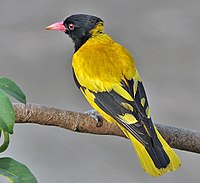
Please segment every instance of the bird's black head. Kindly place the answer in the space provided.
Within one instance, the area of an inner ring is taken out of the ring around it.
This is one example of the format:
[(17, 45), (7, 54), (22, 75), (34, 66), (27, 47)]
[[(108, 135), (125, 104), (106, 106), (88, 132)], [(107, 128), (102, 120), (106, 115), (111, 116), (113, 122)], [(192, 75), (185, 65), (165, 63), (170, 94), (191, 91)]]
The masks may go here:
[(72, 15), (64, 20), (64, 22), (59, 22), (51, 25), (46, 28), (48, 30), (60, 30), (64, 32), (69, 35), (69, 36), (73, 41), (75, 44), (75, 51), (76, 51), (92, 36), (94, 36), (102, 33), (103, 31), (103, 21), (99, 18), (95, 16), (83, 14), (74, 14), (76, 15)]

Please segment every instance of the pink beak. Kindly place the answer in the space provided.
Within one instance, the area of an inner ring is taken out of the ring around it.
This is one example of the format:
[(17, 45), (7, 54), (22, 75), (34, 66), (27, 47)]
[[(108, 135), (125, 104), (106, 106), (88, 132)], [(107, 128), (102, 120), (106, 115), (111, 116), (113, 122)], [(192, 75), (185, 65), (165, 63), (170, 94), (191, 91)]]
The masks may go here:
[(64, 25), (63, 22), (59, 22), (52, 24), (45, 28), (47, 30), (57, 30), (65, 32), (67, 31), (67, 29)]

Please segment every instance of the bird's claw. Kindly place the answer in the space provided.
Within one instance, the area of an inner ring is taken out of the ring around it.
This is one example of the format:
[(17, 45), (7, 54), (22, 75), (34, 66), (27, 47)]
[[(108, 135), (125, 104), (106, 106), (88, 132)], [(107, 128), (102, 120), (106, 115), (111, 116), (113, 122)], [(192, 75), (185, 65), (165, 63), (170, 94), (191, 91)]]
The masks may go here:
[(89, 110), (83, 113), (90, 115), (94, 120), (95, 118), (96, 123), (96, 127), (101, 127), (103, 124), (103, 120), (101, 116), (100, 115), (96, 110), (92, 109), (93, 110)]

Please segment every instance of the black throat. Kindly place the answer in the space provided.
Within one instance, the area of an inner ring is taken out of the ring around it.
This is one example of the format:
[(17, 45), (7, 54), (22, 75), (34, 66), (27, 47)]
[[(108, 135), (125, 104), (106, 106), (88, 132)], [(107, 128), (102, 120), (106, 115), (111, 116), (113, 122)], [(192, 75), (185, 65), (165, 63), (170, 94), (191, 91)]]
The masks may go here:
[(74, 44), (75, 52), (79, 50), (78, 49), (91, 37), (91, 34), (88, 34), (83, 37), (75, 39), (73, 39)]

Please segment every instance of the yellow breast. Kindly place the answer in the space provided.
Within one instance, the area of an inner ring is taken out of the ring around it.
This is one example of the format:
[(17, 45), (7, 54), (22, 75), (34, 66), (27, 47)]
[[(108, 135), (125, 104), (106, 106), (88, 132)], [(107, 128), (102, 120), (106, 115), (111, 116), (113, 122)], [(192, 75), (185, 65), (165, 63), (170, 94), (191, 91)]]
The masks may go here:
[(74, 70), (77, 79), (81, 86), (83, 86), (93, 91), (108, 91), (112, 89), (114, 85), (118, 84), (125, 78), (130, 79), (134, 77), (137, 73), (136, 69), (134, 65), (134, 61), (130, 54), (129, 54), (127, 50), (117, 43), (112, 40), (108, 35), (104, 34), (97, 35), (99, 36), (94, 36), (87, 41), (79, 49), (73, 56), (72, 66)]

